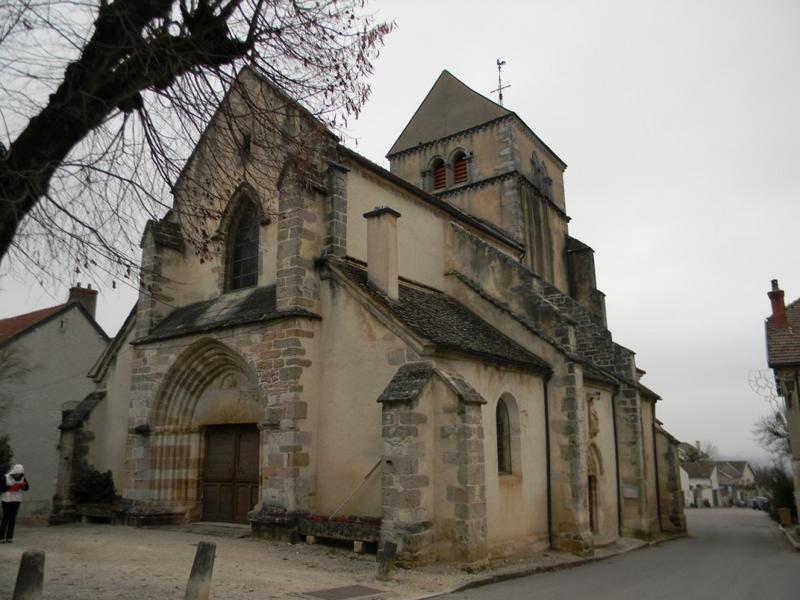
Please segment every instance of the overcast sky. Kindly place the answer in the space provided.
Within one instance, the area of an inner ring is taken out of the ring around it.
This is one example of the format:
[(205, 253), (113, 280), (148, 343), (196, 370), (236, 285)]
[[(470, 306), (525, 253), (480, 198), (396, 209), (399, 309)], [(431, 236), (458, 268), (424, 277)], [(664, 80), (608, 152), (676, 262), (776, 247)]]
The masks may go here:
[[(496, 58), (504, 59), (505, 106), (519, 115), (568, 165), (565, 184), (571, 234), (595, 248), (598, 286), (606, 294), (608, 319), (615, 341), (637, 352), (637, 364), (648, 372), (643, 382), (663, 396), (656, 413), (674, 435), (686, 441), (713, 441), (724, 458), (756, 458), (765, 456), (752, 439), (752, 424), (767, 406), (748, 386), (748, 372), (766, 368), (763, 321), (769, 312), (768, 290), (771, 278), (778, 278), (789, 302), (800, 295), (800, 266), (797, 262), (800, 188), (800, 3), (795, 0), (641, 0), (415, 1), (372, 3), (379, 17), (397, 22), (375, 67), (372, 98), (351, 131), (350, 145), (376, 162), (389, 166), (383, 157), (444, 68), (478, 92), (489, 95), (497, 83)], [(44, 290), (34, 282), (0, 279), (0, 319), (62, 302), (67, 289)], [(98, 319), (113, 336), (132, 305), (136, 295), (125, 287), (113, 291), (106, 281), (92, 282), (100, 291)]]

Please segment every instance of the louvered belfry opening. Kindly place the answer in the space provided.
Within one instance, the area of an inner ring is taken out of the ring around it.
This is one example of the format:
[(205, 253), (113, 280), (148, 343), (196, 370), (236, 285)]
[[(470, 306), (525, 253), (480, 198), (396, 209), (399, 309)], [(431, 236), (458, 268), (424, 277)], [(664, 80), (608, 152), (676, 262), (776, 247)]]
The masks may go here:
[(468, 181), (468, 164), (466, 156), (462, 153), (460, 153), (454, 158), (453, 165), (453, 181), (455, 185), (465, 183)]
[(447, 183), (446, 172), (446, 167), (443, 161), (440, 160), (434, 163), (433, 170), (433, 189), (438, 190), (446, 188)]

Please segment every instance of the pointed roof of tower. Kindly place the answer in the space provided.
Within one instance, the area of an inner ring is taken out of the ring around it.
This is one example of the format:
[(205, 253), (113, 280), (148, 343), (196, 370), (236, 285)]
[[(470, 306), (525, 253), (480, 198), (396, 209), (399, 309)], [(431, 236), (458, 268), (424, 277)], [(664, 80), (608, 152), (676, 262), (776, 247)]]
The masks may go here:
[(401, 134), (387, 154), (389, 156), (414, 147), (420, 144), (443, 138), (513, 113), (498, 104), (474, 91), (445, 69), (439, 77)]

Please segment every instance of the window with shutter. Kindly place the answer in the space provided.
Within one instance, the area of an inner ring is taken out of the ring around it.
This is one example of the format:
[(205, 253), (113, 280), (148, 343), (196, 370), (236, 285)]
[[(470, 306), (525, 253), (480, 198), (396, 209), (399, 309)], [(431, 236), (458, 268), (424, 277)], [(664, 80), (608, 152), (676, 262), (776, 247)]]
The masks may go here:
[(466, 157), (462, 152), (454, 157), (453, 166), (453, 183), (456, 185), (468, 182), (468, 163)]
[(434, 163), (433, 170), (433, 189), (436, 190), (444, 189), (447, 185), (446, 176), (446, 167), (443, 161), (440, 160)]

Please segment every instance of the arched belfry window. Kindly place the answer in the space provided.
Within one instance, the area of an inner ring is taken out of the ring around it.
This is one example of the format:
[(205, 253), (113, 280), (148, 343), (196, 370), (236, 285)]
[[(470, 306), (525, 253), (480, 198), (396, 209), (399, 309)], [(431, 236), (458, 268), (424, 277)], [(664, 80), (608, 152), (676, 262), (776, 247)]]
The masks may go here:
[(447, 185), (447, 180), (446, 165), (442, 159), (436, 159), (432, 165), (432, 184), (433, 190), (438, 190), (445, 189)]
[(499, 398), (496, 409), (496, 426), (498, 469), (498, 474), (512, 474), (511, 424), (508, 407), (504, 399)]
[(453, 158), (452, 164), (453, 172), (453, 184), (456, 185), (466, 183), (468, 182), (468, 162), (466, 154), (463, 152), (458, 152)]
[(253, 201), (244, 196), (230, 224), (228, 239), (228, 283), (227, 287), (229, 291), (255, 286), (257, 282), (259, 241), (259, 226), (257, 210)]

